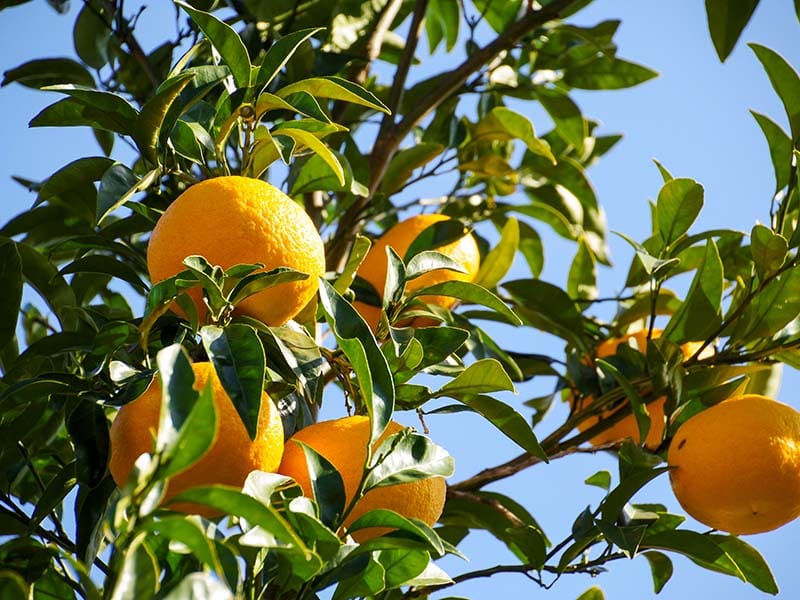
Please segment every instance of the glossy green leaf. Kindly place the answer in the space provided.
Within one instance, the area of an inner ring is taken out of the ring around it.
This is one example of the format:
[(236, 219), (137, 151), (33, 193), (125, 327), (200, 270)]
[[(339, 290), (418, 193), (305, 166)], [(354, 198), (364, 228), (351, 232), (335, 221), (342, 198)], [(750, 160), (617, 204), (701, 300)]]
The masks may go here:
[(319, 32), (324, 28), (311, 28), (292, 32), (277, 40), (266, 52), (255, 77), (254, 86), (261, 89), (265, 88), (269, 85), (304, 42)]
[(174, 123), (167, 120), (168, 112), (181, 93), (191, 82), (195, 74), (191, 72), (184, 72), (168, 80), (160, 86), (156, 94), (147, 101), (143, 106), (136, 122), (133, 126), (132, 135), (143, 157), (154, 165), (159, 163), (157, 154), (159, 137), (166, 140)]
[(464, 394), (479, 394), (500, 391), (514, 391), (513, 383), (500, 363), (494, 359), (487, 358), (477, 361), (469, 366), (439, 390), (436, 396), (447, 396), (457, 398)]
[(703, 262), (697, 271), (684, 301), (664, 329), (663, 337), (680, 344), (692, 340), (704, 340), (719, 328), (721, 321), (721, 302), (724, 283), (723, 268), (718, 249), (713, 240), (709, 240), (706, 246)]
[(365, 563), (362, 564), (358, 573), (349, 577), (342, 578), (339, 582), (332, 596), (332, 600), (354, 600), (360, 598), (372, 598), (385, 589), (385, 572), (383, 567), (374, 556), (368, 556)]
[(226, 585), (217, 577), (210, 573), (204, 572), (196, 572), (188, 575), (182, 579), (180, 583), (165, 596), (163, 600), (185, 600), (189, 598), (196, 599), (205, 598), (217, 600), (234, 600), (234, 596)]
[(345, 266), (338, 278), (334, 284), (334, 288), (339, 294), (344, 294), (354, 281), (357, 271), (364, 259), (372, 244), (369, 238), (357, 234), (352, 246)]
[(743, 579), (761, 591), (770, 594), (777, 595), (779, 591), (777, 584), (767, 562), (755, 548), (737, 536), (717, 534), (708, 535), (735, 563)]
[(753, 115), (760, 127), (767, 141), (775, 174), (776, 185), (775, 190), (776, 192), (786, 187), (789, 182), (792, 166), (792, 150), (793, 146), (792, 141), (780, 126), (768, 117), (755, 111), (751, 110), (751, 114)]
[(459, 240), (469, 233), (469, 229), (460, 220), (454, 219), (448, 219), (435, 222), (428, 226), (420, 232), (418, 234), (408, 247), (402, 258), (405, 263), (409, 263), (412, 258), (418, 254), (425, 251), (431, 251)]
[(655, 594), (660, 593), (673, 574), (673, 568), (672, 561), (663, 553), (655, 551), (649, 551), (642, 554), (647, 560), (650, 566), (654, 589)]
[(521, 447), (526, 452), (543, 460), (548, 463), (548, 456), (540, 445), (538, 440), (527, 420), (511, 406), (490, 396), (481, 394), (453, 394), (453, 396), (476, 412), (480, 414), (491, 423), (502, 433)]
[(252, 327), (239, 323), (232, 323), (223, 328), (211, 325), (202, 327), (199, 333), (204, 347), (225, 391), (229, 396), (251, 439), (255, 441), (257, 432), (262, 401), (270, 401), (262, 399), (266, 366), (265, 352), (259, 336)]
[(557, 88), (546, 88), (542, 86), (536, 89), (537, 98), (554, 122), (556, 133), (566, 142), (575, 148), (578, 153), (583, 153), (585, 140), (588, 134), (588, 128), (579, 107), (567, 94)]
[(751, 43), (749, 45), (756, 55), (765, 70), (774, 89), (784, 106), (788, 117), (792, 138), (796, 144), (800, 136), (800, 77), (794, 68), (781, 56), (773, 50), (759, 44)]
[(514, 217), (509, 217), (502, 228), (499, 241), (489, 252), (481, 262), (479, 271), (474, 281), (478, 285), (493, 290), (511, 268), (520, 243), (520, 232), (519, 221)]
[(605, 470), (600, 470), (583, 481), (588, 485), (596, 486), (607, 491), (610, 489), (612, 480), (610, 472)]
[(768, 338), (772, 336), (795, 319), (800, 312), (800, 295), (797, 291), (800, 287), (800, 270), (794, 268), (783, 273), (769, 282), (758, 294), (755, 299), (744, 311), (734, 325), (732, 338), (736, 340), (750, 340), (758, 338)]
[(164, 477), (178, 473), (191, 465), (206, 453), (213, 442), (217, 429), (213, 395), (208, 385), (200, 394), (192, 388), (194, 381), (194, 374), (189, 360), (181, 346), (175, 344), (160, 351), (157, 356), (162, 397), (160, 417), (155, 449), (168, 455), (163, 474)]
[(454, 473), (454, 459), (444, 449), (433, 442), (428, 437), (405, 430), (386, 438), (373, 453), (373, 466), (369, 471), (364, 484), (364, 491), (378, 487), (391, 486), (434, 476), (449, 477)]
[(631, 411), (635, 418), (640, 440), (646, 440), (651, 427), (651, 420), (645, 403), (635, 386), (624, 376), (624, 374), (611, 363), (601, 359), (597, 359), (595, 364), (603, 371), (615, 379), (625, 393), (625, 395), (631, 406)]
[(597, 270), (594, 256), (583, 238), (581, 238), (578, 245), (578, 249), (570, 267), (567, 283), (567, 292), (572, 299), (593, 300), (598, 296), (597, 279)]
[(314, 498), (319, 506), (320, 514), (320, 520), (327, 526), (335, 529), (340, 523), (340, 518), (346, 508), (347, 499), (343, 480), (341, 475), (333, 464), (313, 448), (299, 440), (295, 440), (302, 448), (308, 470), (308, 476), (311, 483)]
[(125, 551), (123, 563), (116, 580), (116, 584), (110, 596), (110, 600), (137, 600), (154, 597), (159, 587), (159, 578), (160, 568), (156, 557), (146, 543), (146, 534), (142, 533), (136, 536)]
[(461, 273), (466, 273), (464, 266), (459, 262), (445, 254), (435, 251), (423, 251), (416, 255), (408, 261), (405, 271), (405, 277), (407, 281), (415, 279), (431, 271), (439, 269), (444, 269)]
[(589, 90), (613, 90), (634, 87), (659, 75), (654, 71), (641, 65), (618, 58), (612, 59), (604, 56), (592, 62), (565, 70), (563, 82), (571, 87)]
[(143, 191), (156, 184), (160, 179), (162, 172), (160, 168), (156, 168), (147, 172), (143, 177), (139, 178), (125, 166), (119, 163), (114, 163), (103, 175), (97, 200), (96, 219), (98, 224), (103, 224), (107, 217), (118, 208), (133, 198), (134, 195)]
[[(86, 107), (86, 115), (97, 115), (97, 117), (114, 123), (117, 127), (111, 130), (128, 134), (139, 114), (137, 110), (125, 99), (120, 95), (84, 86), (69, 84), (48, 86), (42, 89), (49, 91), (62, 92)], [(33, 126), (36, 116), (31, 123)]]
[(16, 82), (28, 87), (36, 89), (51, 85), (72, 83), (77, 85), (94, 86), (94, 78), (84, 66), (70, 58), (48, 58), (29, 61), (19, 66), (4, 72), (1, 85), (5, 86), (11, 83)]
[(213, 540), (209, 538), (199, 522), (182, 516), (166, 516), (156, 520), (146, 521), (146, 529), (151, 532), (160, 534), (173, 541), (179, 542), (186, 546), (200, 562), (218, 574), (222, 574), (222, 569)]
[(680, 179), (671, 180), (664, 184), (659, 193), (656, 208), (656, 212), (659, 232), (665, 245), (670, 245), (687, 232), (696, 219), (702, 209), (704, 192), (702, 186), (690, 179)]
[(37, 197), (36, 205), (53, 198), (68, 194), (76, 189), (100, 180), (108, 168), (115, 163), (107, 157), (84, 157), (71, 162), (59, 169), (46, 180), (40, 189)]
[(108, 421), (101, 405), (83, 400), (69, 414), (66, 419), (66, 426), (75, 449), (76, 465), (75, 473), (78, 481), (83, 484), (93, 487), (97, 486), (105, 475), (110, 454), (110, 442)]
[(668, 467), (661, 467), (653, 469), (641, 469), (631, 474), (622, 480), (619, 485), (612, 490), (601, 503), (600, 508), (602, 520), (608, 523), (613, 524), (621, 514), (624, 507), (636, 492), (656, 477), (668, 471)]
[(74, 292), (51, 262), (46, 259), (39, 251), (24, 243), (17, 243), (17, 249), (22, 262), (22, 271), (26, 282), (33, 287), (46, 302), (58, 319), (63, 329), (72, 329), (76, 321), (74, 310), (76, 303)]
[(411, 294), (411, 298), (428, 295), (440, 295), (458, 298), (464, 303), (479, 304), (493, 310), (507, 322), (513, 325), (521, 325), (519, 317), (501, 300), (496, 295), (482, 287), (470, 282), (458, 281), (449, 281), (416, 290)]
[(370, 415), (371, 429), (370, 441), (373, 442), (379, 438), (391, 419), (394, 408), (394, 385), (387, 361), (368, 326), (350, 303), (345, 300), (330, 284), (323, 280), (320, 286), (320, 304), (330, 327), (343, 351), (352, 365), (362, 393), (362, 399)]
[(788, 251), (788, 243), (784, 237), (775, 233), (769, 228), (760, 224), (756, 224), (751, 232), (751, 241), (750, 250), (754, 265), (758, 274), (759, 278), (763, 281), (765, 277), (777, 271), (784, 263), (786, 259)]
[(408, 581), (413, 579), (423, 572), (428, 565), (430, 558), (427, 552), (414, 549), (388, 549), (377, 552), (377, 561), (383, 566), (384, 572), (384, 577), (386, 589), (391, 589), (396, 588)]
[(734, 48), (743, 30), (749, 21), (760, 0), (705, 0), (709, 31), (715, 48), (720, 60), (724, 61), (730, 54)]
[(474, 142), (488, 142), (496, 140), (506, 140), (519, 139), (525, 144), (529, 152), (541, 156), (555, 164), (556, 160), (547, 142), (536, 137), (533, 126), (529, 119), (523, 115), (503, 106), (494, 107), (475, 127), (474, 134)]
[(205, 36), (214, 46), (230, 69), (236, 83), (240, 87), (246, 87), (250, 86), (251, 64), (247, 50), (242, 40), (233, 28), (209, 13), (194, 8), (186, 3), (176, 0), (176, 4), (182, 8), (200, 28)]
[(418, 519), (404, 517), (393, 511), (379, 508), (369, 511), (354, 521), (348, 528), (348, 532), (377, 527), (389, 527), (404, 532), (425, 543), (438, 556), (444, 555), (444, 547), (441, 540), (427, 524)]
[(0, 289), (4, 290), (0, 298), (0, 348), (4, 347), (14, 338), (17, 326), (22, 299), (23, 281), (23, 267), (21, 257), (13, 240), (0, 236)]
[(59, 273), (63, 275), (77, 273), (96, 273), (109, 275), (128, 283), (139, 291), (144, 291), (148, 288), (133, 268), (113, 257), (97, 254), (92, 254), (77, 259), (67, 264)]
[(335, 154), (322, 142), (315, 136), (307, 131), (293, 127), (285, 127), (278, 130), (273, 131), (273, 137), (286, 136), (291, 138), (300, 147), (305, 146), (315, 153), (328, 165), (335, 175), (342, 186), (345, 182), (345, 176), (343, 168)]
[(558, 287), (540, 280), (527, 279), (508, 282), (502, 286), (510, 293), (517, 303), (515, 308), (520, 315), (533, 326), (556, 335), (571, 342), (585, 355), (589, 352), (589, 344), (582, 334), (583, 328), (583, 318), (565, 291)]
[(266, 289), (272, 287), (286, 283), (308, 279), (308, 275), (300, 272), (288, 267), (277, 267), (269, 271), (261, 271), (249, 274), (238, 281), (228, 295), (228, 300), (231, 304), (236, 305), (245, 299)]
[(326, 98), (343, 101), (360, 105), (388, 114), (389, 110), (379, 99), (366, 89), (339, 77), (331, 76), (329, 77), (315, 77), (306, 79), (293, 83), (278, 90), (276, 94), (282, 98), (286, 98), (297, 91), (304, 91), (316, 98)]

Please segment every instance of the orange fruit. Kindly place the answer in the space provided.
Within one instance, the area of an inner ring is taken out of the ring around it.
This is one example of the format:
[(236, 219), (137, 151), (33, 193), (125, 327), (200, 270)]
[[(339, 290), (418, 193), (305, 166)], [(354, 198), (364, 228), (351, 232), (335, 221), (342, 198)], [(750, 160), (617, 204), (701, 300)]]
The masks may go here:
[[(209, 449), (197, 462), (170, 478), (162, 502), (166, 503), (172, 497), (190, 488), (219, 484), (242, 487), (247, 476), (252, 470), (275, 471), (280, 464), (284, 443), (282, 422), (278, 411), (267, 394), (263, 392), (256, 439), (251, 440), (237, 412), (210, 362), (192, 364), (195, 379), (193, 387), (200, 392), (210, 380), (215, 407), (217, 426), (214, 440)], [(110, 440), (111, 452), (109, 466), (113, 479), (121, 488), (127, 482), (136, 460), (141, 454), (153, 451), (158, 429), (162, 394), (159, 380), (157, 376), (142, 395), (120, 408), (110, 427)], [(175, 503), (168, 508), (187, 513), (195, 513), (210, 517), (221, 514), (207, 507), (189, 503)]]
[[(295, 439), (305, 443), (327, 459), (339, 472), (343, 480), (347, 506), (351, 502), (361, 481), (367, 457), (366, 450), (370, 435), (370, 420), (364, 416), (351, 416), (335, 420), (321, 422), (302, 429), (287, 441), (282, 462), (278, 472), (291, 477), (302, 487), (304, 495), (313, 498), (313, 493), (304, 452), (300, 444), (294, 443)], [(408, 518), (417, 518), (432, 526), (437, 521), (443, 510), (447, 485), (442, 477), (434, 477), (370, 490), (358, 501), (344, 522), (345, 528), (368, 511), (379, 508), (392, 510)], [(370, 528), (353, 532), (353, 538), (360, 542), (389, 532), (388, 528)], [(400, 423), (390, 422), (385, 432), (373, 447), (378, 447), (383, 440), (404, 428)]]
[(800, 516), (800, 413), (792, 407), (765, 396), (749, 394), (728, 399), (693, 416), (680, 426), (670, 445), (668, 456), (671, 484), (676, 497), (684, 509), (697, 520), (710, 527), (734, 534), (753, 534), (773, 530)]
[[(205, 180), (188, 188), (167, 209), (156, 224), (149, 241), (147, 260), (151, 280), (155, 283), (175, 275), (184, 270), (183, 260), (190, 255), (202, 255), (210, 263), (226, 269), (240, 263), (263, 263), (266, 271), (283, 266), (292, 268), (309, 275), (308, 279), (281, 284), (261, 291), (239, 303), (234, 312), (255, 318), (269, 325), (280, 325), (293, 318), (317, 294), (318, 278), (325, 273), (325, 260), (323, 243), (313, 223), (301, 206), (275, 187), (261, 180), (236, 176), (228, 176)], [(207, 312), (200, 287), (189, 291), (203, 320)]]
[[(435, 223), (450, 220), (448, 216), (437, 214), (423, 214), (412, 217), (397, 224), (385, 232), (371, 247), (358, 271), (358, 275), (371, 284), (382, 297), (386, 280), (387, 262), (386, 248), (391, 247), (402, 259), (415, 239), (426, 229)], [(409, 282), (406, 287), (407, 293), (447, 281), (473, 281), (480, 267), (480, 253), (474, 237), (468, 233), (458, 240), (433, 249), (449, 257), (463, 266), (465, 273), (444, 269), (431, 271)], [(353, 304), (374, 332), (380, 319), (381, 308), (356, 300)], [(450, 309), (457, 300), (447, 296), (431, 295), (420, 297), (422, 301)], [(421, 317), (413, 320), (413, 325), (417, 327), (438, 325), (438, 321), (431, 318)]]
[[(636, 419), (630, 411), (630, 405), (627, 401), (620, 405), (603, 411), (601, 415), (592, 415), (577, 425), (580, 432), (585, 431), (599, 422), (620, 411), (629, 411), (629, 414), (589, 440), (591, 446), (598, 446), (631, 438), (638, 444), (642, 443)], [(666, 418), (664, 408), (666, 396), (660, 396), (647, 404), (651, 425), (643, 445), (650, 450), (656, 450), (661, 444), (666, 424)], [(628, 343), (628, 340), (635, 340), (635, 346), (641, 353), (646, 353), (647, 337), (647, 328), (618, 337), (605, 340), (598, 345), (595, 352), (597, 359), (615, 355), (619, 346)], [(692, 356), (700, 346), (700, 342), (689, 342), (680, 346), (685, 360)], [(583, 399), (578, 405), (579, 409), (593, 402), (592, 396)], [(653, 340), (660, 337), (663, 331), (659, 329), (654, 329), (652, 335)], [(707, 356), (714, 351), (710, 347), (700, 356)]]

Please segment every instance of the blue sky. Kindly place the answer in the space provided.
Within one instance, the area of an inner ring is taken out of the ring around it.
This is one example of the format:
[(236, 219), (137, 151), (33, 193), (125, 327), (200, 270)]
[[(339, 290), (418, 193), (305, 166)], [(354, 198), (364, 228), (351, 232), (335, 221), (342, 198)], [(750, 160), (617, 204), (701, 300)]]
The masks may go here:
[[(708, 36), (702, 2), (643, 2), (635, 0), (597, 0), (574, 20), (584, 25), (615, 17), (623, 21), (616, 39), (622, 56), (660, 71), (661, 77), (635, 89), (615, 92), (578, 93), (574, 96), (586, 114), (603, 122), (603, 133), (623, 132), (626, 138), (589, 173), (607, 214), (610, 228), (643, 240), (650, 228), (648, 200), (655, 197), (662, 181), (651, 160), (657, 157), (674, 175), (694, 178), (705, 186), (705, 207), (696, 228), (724, 227), (749, 231), (756, 221), (766, 222), (774, 181), (766, 145), (749, 109), (757, 110), (785, 125), (784, 112), (756, 58), (744, 42), (759, 42), (774, 49), (800, 67), (799, 25), (790, 0), (763, 1), (728, 62), (719, 64)], [(59, 97), (14, 85), (0, 89), (0, 110), (5, 132), (0, 138), (0, 220), (4, 222), (34, 199), (10, 179), (11, 174), (39, 180), (76, 158), (99, 153), (90, 131), (78, 128), (27, 129), (27, 122), (43, 107)], [(602, 492), (583, 484), (584, 479), (601, 468), (616, 472), (615, 461), (607, 455), (573, 457), (533, 469), (492, 488), (513, 496), (528, 507), (554, 541), (563, 538), (576, 514), (588, 505), (597, 506)], [(587, 577), (565, 577), (548, 593), (520, 575), (506, 575), (462, 585), (438, 597), (453, 595), (483, 599), (499, 592), (509, 597), (575, 598), (590, 585), (600, 585), (609, 599), (654, 597), (645, 559), (613, 563), (610, 572), (592, 580)], [(71, 30), (78, 1), (68, 16), (59, 16), (41, 0), (0, 12), (0, 71), (34, 58), (72, 55)], [(456, 481), (519, 453), (475, 415), (450, 415), (428, 419), (436, 441), (446, 447), (457, 459)], [(737, 580), (702, 570), (688, 561), (675, 558), (676, 574), (659, 598), (705, 598), (711, 595), (733, 600), (763, 598), (763, 594)], [(777, 531), (747, 538), (771, 563), (785, 599), (800, 598), (800, 583), (793, 544), (800, 536), (800, 520)], [(472, 534), (462, 546), (471, 564), (449, 559), (444, 566), (452, 574), (514, 560), (487, 536)], [(574, 247), (541, 228), (547, 254), (543, 278), (563, 286)], [(610, 236), (614, 267), (600, 270), (602, 296), (616, 293), (623, 280), (631, 254), (625, 243)], [(172, 21), (166, 0), (160, 0), (145, 13), (139, 39), (148, 50)], [(562, 348), (546, 337), (528, 329), (523, 335), (504, 329), (506, 345), (519, 349), (558, 354)], [(659, 501), (680, 512), (665, 477), (649, 485), (637, 497), (638, 502)], [(787, 369), (779, 399), (800, 408), (800, 399), (790, 392), (799, 388), (800, 375)], [(549, 382), (536, 383), (504, 398), (515, 405), (548, 389)], [(557, 407), (542, 427), (542, 436), (565, 415), (565, 407)], [(538, 132), (550, 129), (541, 112), (531, 112)], [(341, 407), (334, 399), (325, 410), (333, 417), (341, 413)]]

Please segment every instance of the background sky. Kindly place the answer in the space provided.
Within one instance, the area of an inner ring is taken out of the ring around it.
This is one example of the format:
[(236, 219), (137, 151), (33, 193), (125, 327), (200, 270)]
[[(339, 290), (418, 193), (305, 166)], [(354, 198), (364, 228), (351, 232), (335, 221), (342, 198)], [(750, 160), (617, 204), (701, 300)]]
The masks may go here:
[[(692, 177), (705, 186), (705, 207), (694, 230), (722, 227), (749, 231), (757, 221), (768, 222), (774, 179), (766, 144), (749, 108), (765, 114), (785, 126), (785, 113), (747, 42), (758, 42), (772, 48), (800, 67), (799, 25), (790, 0), (763, 1), (733, 54), (721, 65), (709, 39), (702, 2), (598, 0), (571, 21), (587, 26), (612, 17), (623, 20), (616, 39), (620, 56), (656, 69), (661, 77), (629, 91), (576, 92), (574, 97), (586, 115), (603, 122), (602, 133), (624, 133), (624, 140), (589, 173), (608, 218), (609, 227), (641, 240), (648, 236), (651, 221), (648, 200), (656, 197), (662, 181), (651, 159), (656, 158), (677, 177)], [(0, 89), (3, 130), (0, 140), (0, 223), (32, 204), (34, 198), (9, 178), (15, 174), (38, 181), (78, 157), (100, 154), (90, 130), (81, 128), (27, 129), (27, 123), (40, 109), (61, 97), (15, 85)], [(616, 474), (616, 461), (607, 455), (585, 455), (541, 465), (492, 487), (517, 499), (533, 513), (551, 539), (557, 542), (567, 533), (575, 516), (588, 505), (595, 507), (602, 497), (601, 490), (584, 485), (584, 479), (602, 468)], [(610, 572), (591, 580), (588, 576), (564, 576), (551, 591), (543, 591), (518, 573), (464, 583), (437, 597), (460, 596), (480, 599), (501, 593), (507, 598), (575, 598), (590, 585), (602, 586), (608, 599), (654, 598), (648, 564), (642, 557), (610, 564)], [(0, 12), (0, 70), (4, 71), (34, 58), (73, 56), (71, 32), (79, 2), (74, 2), (69, 15), (59, 16), (42, 0)], [(456, 481), (517, 455), (519, 450), (476, 416), (463, 414), (428, 418), (433, 437), (457, 458)], [(658, 598), (677, 599), (720, 597), (730, 600), (751, 600), (765, 595), (735, 579), (703, 570), (675, 556), (675, 575)], [(800, 538), (800, 520), (777, 531), (745, 538), (761, 551), (774, 570), (783, 599), (800, 598), (800, 574), (797, 569), (796, 540)], [(451, 575), (515, 560), (488, 536), (471, 533), (461, 548), (471, 559), (469, 564), (449, 558), (441, 564)], [(152, 0), (136, 33), (147, 51), (172, 32), (172, 8), (167, 0)], [(544, 279), (563, 286), (575, 246), (552, 235), (544, 226), (538, 228), (546, 245)], [(600, 268), (601, 296), (613, 295), (621, 286), (632, 255), (624, 241), (610, 237), (614, 268)], [(510, 329), (499, 332), (506, 348), (559, 355), (564, 345), (528, 329), (522, 336)], [(635, 498), (641, 502), (663, 502), (674, 512), (682, 512), (671, 494), (666, 476), (646, 486)], [(518, 394), (503, 397), (526, 413), (522, 401), (549, 391), (551, 382), (545, 380), (521, 387)], [(779, 399), (800, 409), (798, 372), (786, 371)], [(556, 407), (537, 432), (541, 438), (565, 417), (566, 407)], [(551, 128), (541, 111), (530, 112), (539, 133)], [(323, 415), (342, 416), (341, 403), (329, 399)], [(512, 276), (525, 276), (521, 265), (516, 265)]]

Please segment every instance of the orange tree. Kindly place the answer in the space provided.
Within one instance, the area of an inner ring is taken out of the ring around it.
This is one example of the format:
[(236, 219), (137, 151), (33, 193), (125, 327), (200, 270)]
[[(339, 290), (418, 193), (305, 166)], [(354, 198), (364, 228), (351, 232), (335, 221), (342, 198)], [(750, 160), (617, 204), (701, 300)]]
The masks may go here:
[[(91, 127), (100, 146), (96, 156), (78, 157), (42, 181), (18, 180), (37, 201), (0, 228), (0, 585), (3, 597), (187, 597), (314, 598), (324, 589), (335, 598), (420, 598), (477, 577), (516, 571), (544, 588), (566, 575), (596, 574), (623, 558), (646, 557), (658, 591), (672, 575), (671, 553), (776, 594), (777, 585), (757, 550), (734, 534), (695, 531), (660, 504), (637, 504), (632, 496), (652, 479), (666, 476), (669, 445), (682, 422), (731, 397), (766, 392), (768, 376), (779, 363), (800, 367), (797, 152), (800, 135), (800, 76), (770, 48), (752, 45), (788, 115), (788, 129), (757, 113), (775, 169), (777, 186), (764, 220), (749, 232), (692, 229), (704, 203), (701, 185), (660, 168), (664, 182), (652, 206), (652, 235), (629, 242), (635, 253), (611, 320), (598, 317), (597, 266), (608, 264), (604, 213), (585, 174), (620, 138), (601, 134), (570, 96), (573, 90), (615, 90), (643, 83), (656, 74), (616, 55), (614, 15), (592, 27), (570, 24), (587, 0), (492, 1), (414, 0), (175, 2), (176, 36), (147, 54), (137, 41), (136, 9), (119, 1), (85, 0), (73, 28), (78, 60), (44, 57), (5, 71), (3, 83), (38, 87), (55, 102), (31, 118), (31, 127)], [(518, 457), (447, 485), (442, 513), (399, 509), (393, 489), (451, 477), (455, 458), (423, 434), (391, 424), (398, 413), (424, 415), (475, 412), (521, 448)], [(491, 491), (492, 483), (580, 451), (608, 451), (619, 460), (619, 474), (600, 472), (588, 481), (606, 491), (601, 501), (577, 515), (570, 531), (551, 531), (525, 508), (526, 499)], [(261, 467), (219, 484), (259, 434), (259, 413), (278, 409), (286, 439), (317, 421), (324, 401), (327, 413), (367, 417), (365, 435), (291, 439), (294, 467), (305, 487), (275, 469), (283, 444), (272, 441)], [(508, 548), (516, 563), (447, 574), (437, 563), (474, 530), (485, 530)], [(710, 34), (721, 60), (730, 53), (758, 2), (706, 0)], [(576, 245), (565, 288), (543, 280), (540, 229), (547, 227)], [(779, 444), (749, 472), (768, 481), (781, 460), (790, 489), (800, 433), (785, 423), (763, 443)], [(563, 343), (558, 356), (505, 350), (494, 324), (547, 332)], [(378, 244), (384, 253), (363, 278), (359, 267), (379, 233), (421, 212), (442, 214), (410, 239)], [(109, 456), (126, 436), (108, 429), (124, 405), (141, 450), (125, 446), (128, 463), (117, 485), (109, 472)], [(146, 252), (151, 233), (179, 196), (193, 198), (183, 216), (174, 218), (167, 248)], [(536, 377), (555, 381), (553, 393), (516, 407), (500, 394)], [(645, 449), (624, 438), (588, 444), (631, 415), (641, 440), (661, 432)], [(769, 494), (793, 519), (798, 498), (750, 480), (746, 488)], [(410, 85), (424, 44), (443, 68)], [(541, 419), (553, 402), (570, 404), (567, 419), (542, 433)], [(737, 491), (737, 466), (717, 457), (713, 474)], [(536, 131), (524, 110), (535, 103), (550, 116), (552, 130)], [(481, 257), (465, 261), (446, 250), (471, 237)], [(693, 491), (693, 509), (718, 513), (713, 494)], [(194, 384), (195, 362), (213, 364), (213, 385)], [(167, 253), (179, 255), (170, 272), (147, 271)], [(132, 411), (141, 395), (154, 403), (148, 420)], [(517, 255), (530, 271), (527, 277), (507, 280)], [(744, 423), (714, 434), (733, 446)], [(193, 471), (233, 426), (222, 452)], [(408, 199), (405, 188), (425, 181), (425, 198)], [(317, 235), (324, 242), (325, 276), (314, 257)], [(167, 482), (180, 474), (180, 494), (165, 497)], [(356, 501), (381, 499), (350, 520)], [(289, 204), (298, 216), (268, 220)], [(260, 209), (250, 202), (260, 194), (271, 199)], [(249, 253), (257, 238), (271, 251)]]

